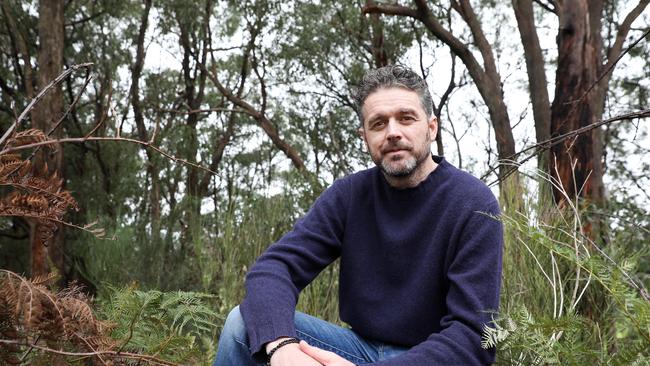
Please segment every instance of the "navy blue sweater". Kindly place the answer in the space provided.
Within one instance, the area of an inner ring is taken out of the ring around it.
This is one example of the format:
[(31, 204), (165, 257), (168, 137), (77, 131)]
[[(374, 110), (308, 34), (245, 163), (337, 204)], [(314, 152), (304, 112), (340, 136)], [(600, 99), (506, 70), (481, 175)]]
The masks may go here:
[(338, 180), (320, 196), (306, 216), (296, 223), (294, 229), (270, 247), (257, 261), (246, 276), (247, 294), (240, 307), (249, 336), (251, 352), (258, 357), (265, 343), (283, 336), (295, 336), (293, 318), (299, 292), (336, 258), (341, 257), (340, 282), (340, 317), (363, 337), (412, 348), (400, 356), (373, 365), (485, 365), (494, 362), (495, 351), (481, 349), (482, 326), (491, 320), (498, 307), (502, 249), (502, 224), (492, 216), (499, 214), (498, 202), (485, 184), (438, 157), (434, 157), (439, 166), (415, 188), (397, 189), (389, 185), (378, 168), (368, 169)]

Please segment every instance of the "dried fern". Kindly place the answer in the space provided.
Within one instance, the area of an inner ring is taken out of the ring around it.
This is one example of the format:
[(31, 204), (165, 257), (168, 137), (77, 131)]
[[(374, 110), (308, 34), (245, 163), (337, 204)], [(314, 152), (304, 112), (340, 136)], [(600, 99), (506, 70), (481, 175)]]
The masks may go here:
[[(176, 365), (176, 363), (154, 356), (129, 351), (135, 347), (124, 347), (126, 338), (116, 339), (110, 337), (118, 324), (98, 319), (93, 311), (89, 299), (76, 287), (68, 288), (55, 293), (46, 288), (55, 276), (44, 277), (28, 280), (10, 271), (0, 270), (0, 364), (15, 365), (49, 364), (64, 365), (80, 364), (105, 365)], [(194, 335), (170, 336), (170, 343), (163, 345), (155, 353), (161, 353), (168, 346), (180, 355), (187, 355), (187, 340), (194, 341)], [(199, 306), (199, 314), (208, 308)], [(145, 326), (149, 326), (149, 322), (144, 322)]]
[(18, 132), (13, 136), (7, 140), (6, 147), (13, 147), (24, 146), (38, 143), (50, 140), (42, 130), (38, 129), (29, 129), (27, 130)]
[[(0, 216), (21, 217), (38, 224), (38, 239), (44, 243), (51, 239), (56, 231), (58, 223), (87, 231), (99, 238), (103, 238), (105, 233), (102, 229), (89, 226), (78, 226), (65, 221), (64, 217), (69, 210), (79, 210), (79, 206), (69, 191), (63, 188), (63, 180), (56, 172), (50, 173), (47, 164), (37, 169), (28, 158), (24, 159), (18, 154), (6, 153), (0, 155), (0, 186), (9, 187), (8, 194), (0, 198)], [(39, 129), (30, 129), (17, 133), (6, 141), (3, 147), (3, 151), (10, 147), (25, 147), (47, 141), (52, 141)]]
[[(54, 276), (39, 278), (30, 281), (10, 271), (0, 270), (0, 314), (2, 318), (0, 328), (2, 335), (0, 342), (0, 360), (8, 364), (21, 364), (20, 359), (33, 361), (43, 355), (35, 353), (25, 358), (25, 354), (32, 345), (41, 346), (54, 349), (69, 349), (84, 352), (93, 352), (110, 350), (116, 346), (116, 341), (107, 336), (112, 328), (110, 324), (99, 320), (95, 317), (86, 296), (75, 287), (54, 293), (45, 286), (53, 280)], [(98, 360), (100, 355), (92, 358)], [(46, 357), (53, 358), (52, 354)]]

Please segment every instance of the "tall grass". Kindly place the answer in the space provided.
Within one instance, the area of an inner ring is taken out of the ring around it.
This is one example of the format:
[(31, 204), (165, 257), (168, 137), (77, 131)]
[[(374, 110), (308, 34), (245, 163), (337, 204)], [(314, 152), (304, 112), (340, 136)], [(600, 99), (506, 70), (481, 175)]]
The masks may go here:
[[(642, 284), (637, 277), (639, 265), (648, 259), (648, 252), (633, 250), (638, 246), (633, 243), (612, 240), (617, 235), (610, 235), (604, 241), (597, 237), (600, 233), (589, 232), (591, 220), (599, 220), (598, 225), (607, 224), (602, 215), (595, 217), (588, 215), (594, 209), (580, 200), (567, 198), (560, 206), (548, 201), (537, 202), (524, 212), (505, 212), (502, 218), (505, 229), (504, 263), (500, 313), (495, 326), (485, 329), (484, 346), (498, 346), (497, 365), (609, 365), (650, 364), (650, 303)], [(539, 178), (561, 189), (556, 182), (540, 174)], [(626, 226), (609, 230), (630, 230)]]

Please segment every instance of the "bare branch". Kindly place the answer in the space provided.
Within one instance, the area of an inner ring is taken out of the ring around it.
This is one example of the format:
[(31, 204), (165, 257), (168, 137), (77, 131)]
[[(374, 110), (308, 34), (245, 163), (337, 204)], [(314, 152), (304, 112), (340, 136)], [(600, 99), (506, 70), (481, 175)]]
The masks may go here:
[(83, 18), (71, 21), (64, 24), (66, 27), (78, 25), (94, 19), (103, 15), (107, 13), (106, 11), (100, 11), (100, 12), (83, 17)]
[(85, 82), (80, 91), (67, 110), (52, 128), (51, 130), (47, 132), (47, 136), (51, 136), (54, 132), (61, 124), (75, 107), (80, 99), (81, 96), (89, 84), (95, 77), (92, 75), (87, 75)]
[(647, 6), (650, 2), (650, 0), (641, 0), (626, 16), (625, 18), (618, 28), (615, 41), (612, 47), (608, 51), (608, 60), (605, 68), (607, 71), (610, 67), (610, 64), (618, 62), (623, 45), (624, 42), (631, 27), (631, 25), (643, 11)]
[(12, 147), (8, 147), (0, 151), (0, 155), (6, 154), (36, 147), (54, 144), (69, 143), (84, 143), (88, 141), (120, 141), (140, 145), (153, 150), (159, 154), (171, 160), (185, 165), (203, 170), (212, 174), (218, 175), (218, 173), (208, 168), (202, 166), (174, 156), (147, 142), (121, 136), (109, 137), (98, 137), (88, 136), (86, 137), (53, 139), (30, 144)]
[[(523, 164), (534, 157), (538, 154), (566, 140), (588, 132), (601, 126), (616, 122), (628, 121), (650, 117), (650, 108), (638, 111), (632, 112), (613, 117), (608, 119), (599, 121), (572, 131), (566, 133), (549, 139), (523, 149), (504, 160), (500, 160), (496, 166), (490, 168), (481, 178), (483, 180), (502, 165), (509, 166), (518, 166)], [(534, 151), (521, 160), (517, 160), (518, 156), (532, 150)], [(503, 180), (506, 177), (502, 177), (490, 183), (489, 186), (496, 184)], [(508, 170), (507, 176), (517, 169), (513, 168)]]
[(574, 101), (571, 102), (578, 103), (584, 99), (603, 79), (608, 78), (611, 71), (622, 58), (624, 56), (641, 41), (649, 35), (650, 35), (650, 29), (648, 29), (623, 52), (614, 60), (608, 60), (607, 67), (601, 74), (594, 83), (592, 83), (588, 89), (581, 95), (581, 97)]
[(218, 107), (213, 108), (202, 109), (190, 110), (168, 109), (161, 108), (157, 108), (154, 110), (161, 112), (176, 114), (193, 114), (206, 113), (218, 112), (241, 113), (253, 116), (249, 111), (242, 109), (234, 108)]
[(207, 73), (209, 78), (225, 97), (234, 104), (247, 111), (258, 123), (277, 148), (281, 150), (292, 162), (295, 167), (300, 170), (305, 170), (306, 168), (303, 160), (297, 151), (284, 140), (280, 136), (277, 130), (273, 124), (265, 115), (265, 114), (257, 110), (250, 104), (241, 98), (237, 96), (230, 90), (223, 86), (217, 77), (216, 69), (211, 72)]
[(0, 343), (16, 345), (26, 347), (31, 347), (43, 351), (68, 356), (74, 356), (83, 358), (92, 357), (98, 357), (101, 355), (108, 355), (113, 356), (116, 358), (122, 358), (145, 361), (160, 365), (171, 366), (181, 366), (178, 364), (160, 359), (153, 356), (144, 355), (126, 352), (108, 351), (82, 352), (69, 352), (50, 348), (31, 343), (21, 341), (2, 339), (0, 339)]
[(533, 0), (533, 1), (547, 11), (548, 11), (557, 15), (557, 6), (555, 2), (556, 1), (550, 0), (550, 5), (545, 3), (540, 0)]
[(32, 100), (19, 116), (14, 123), (4, 134), (0, 139), (0, 145), (4, 144), (4, 143), (15, 130), (20, 123), (32, 110), (37, 103), (55, 86), (61, 82), (72, 73), (79, 69), (92, 67), (93, 63), (85, 63), (83, 64), (73, 65), (68, 69), (63, 72), (52, 81), (34, 98)]
[(405, 16), (410, 17), (416, 19), (421, 19), (417, 11), (417, 10), (407, 7), (401, 5), (393, 4), (377, 5), (379, 4), (367, 4), (362, 8), (362, 12), (368, 14), (378, 13), (382, 14), (391, 15)]

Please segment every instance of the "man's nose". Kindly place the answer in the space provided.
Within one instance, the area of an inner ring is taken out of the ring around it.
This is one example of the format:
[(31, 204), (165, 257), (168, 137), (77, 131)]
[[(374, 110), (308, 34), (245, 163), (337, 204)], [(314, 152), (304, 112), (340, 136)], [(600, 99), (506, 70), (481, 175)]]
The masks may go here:
[(402, 138), (402, 134), (401, 127), (398, 121), (394, 118), (390, 118), (387, 125), (386, 134), (386, 138), (389, 140), (398, 140)]

